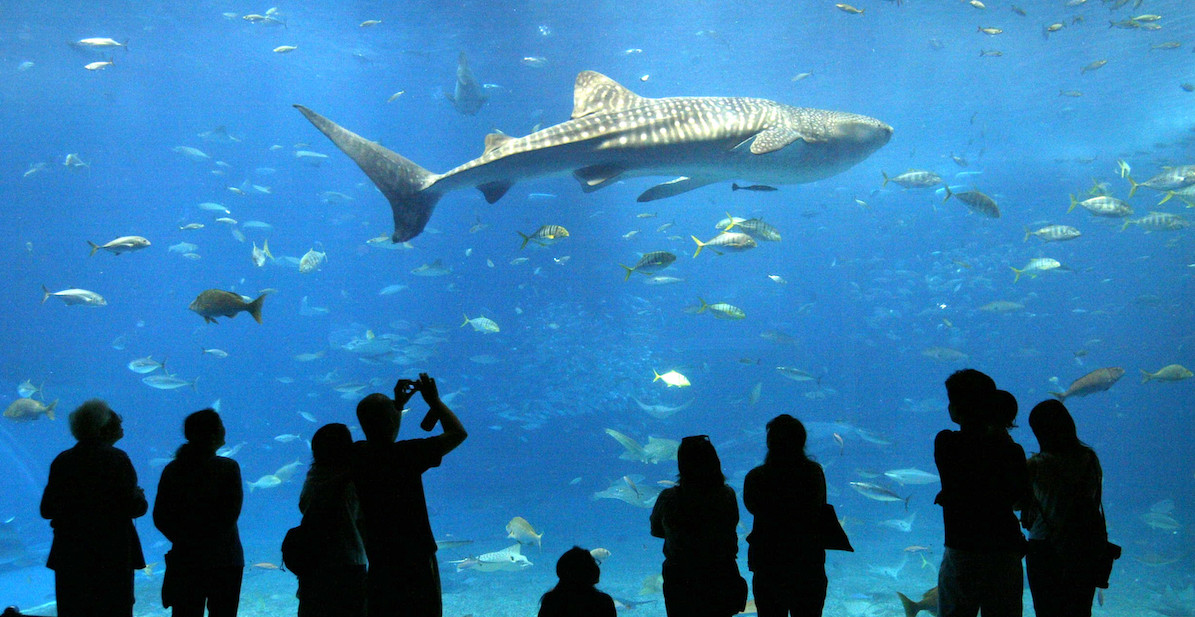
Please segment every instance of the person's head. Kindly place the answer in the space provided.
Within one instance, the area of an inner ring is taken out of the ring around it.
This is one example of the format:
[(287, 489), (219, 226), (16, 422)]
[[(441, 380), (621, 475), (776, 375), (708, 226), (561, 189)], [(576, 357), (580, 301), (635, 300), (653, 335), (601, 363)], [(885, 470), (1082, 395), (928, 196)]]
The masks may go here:
[(556, 572), (561, 585), (572, 587), (581, 587), (594, 586), (600, 581), (600, 570), (597, 562), (590, 552), (575, 545), (561, 556), (556, 565)]
[(1029, 414), (1029, 424), (1039, 444), (1040, 451), (1044, 453), (1055, 453), (1069, 451), (1082, 445), (1077, 436), (1077, 430), (1073, 418), (1062, 402), (1054, 399), (1048, 399), (1036, 405)]
[(368, 442), (393, 442), (397, 437), (401, 422), (401, 411), (396, 408), (392, 399), (382, 393), (374, 393), (365, 397), (358, 403), (356, 412), (358, 421)]
[(994, 380), (987, 375), (977, 370), (968, 368), (957, 371), (949, 376), (945, 382), (949, 404), (950, 419), (964, 427), (982, 424), (996, 387)]
[(996, 390), (991, 399), (989, 426), (994, 430), (1006, 431), (1016, 427), (1015, 421), (1019, 407), (1014, 395), (1004, 390)]
[(721, 466), (720, 459), (708, 436), (703, 435), (683, 437), (678, 450), (678, 465), (679, 485), (700, 488), (707, 488), (724, 485), (725, 481)]
[(214, 452), (225, 444), (225, 429), (218, 412), (211, 408), (207, 408), (189, 414), (184, 421), (184, 436), (188, 445), (200, 450)]
[(769, 421), (766, 426), (767, 432), (767, 448), (766, 463), (790, 463), (807, 459), (805, 448), (807, 437), (806, 429), (799, 420), (788, 414), (781, 414)]
[(320, 427), (313, 436), (311, 442), (313, 461), (313, 466), (326, 466), (333, 467), (349, 465), (352, 443), (352, 439), (349, 429), (345, 424), (337, 423), (332, 423)]
[(113, 434), (113, 424), (119, 427), (120, 419), (110, 408), (106, 402), (100, 399), (90, 399), (81, 405), (69, 415), (69, 427), (72, 435), (78, 442), (95, 441), (104, 442), (109, 444), (114, 443), (119, 436), (109, 442)]

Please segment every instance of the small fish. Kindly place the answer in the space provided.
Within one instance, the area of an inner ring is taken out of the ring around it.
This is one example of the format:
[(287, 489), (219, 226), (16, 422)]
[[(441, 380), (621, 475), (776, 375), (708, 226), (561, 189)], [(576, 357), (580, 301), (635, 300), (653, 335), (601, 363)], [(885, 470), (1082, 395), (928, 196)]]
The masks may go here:
[(152, 356), (146, 356), (146, 357), (133, 360), (127, 364), (127, 368), (135, 373), (144, 374), (148, 374), (161, 368), (165, 372), (165, 361), (159, 362), (152, 359)]
[(1152, 380), (1165, 381), (1179, 381), (1187, 379), (1193, 376), (1193, 372), (1179, 364), (1170, 364), (1153, 373), (1141, 369), (1143, 384)]
[(229, 352), (216, 348), (204, 348), (201, 346), (202, 353), (218, 358), (223, 359), (229, 356)]
[(191, 381), (187, 381), (174, 375), (164, 374), (162, 375), (153, 375), (143, 378), (142, 382), (151, 387), (161, 390), (174, 390), (186, 386), (190, 386), (193, 390), (197, 389), (198, 376)]
[(865, 9), (859, 9), (855, 7), (848, 4), (843, 3), (839, 3), (834, 6), (845, 13), (859, 15), (864, 13)]
[(767, 185), (757, 184), (745, 186), (741, 186), (736, 183), (732, 183), (732, 191), (737, 191), (742, 190), (760, 192), (769, 192), (778, 191), (777, 187)]
[(1084, 396), (1098, 392), (1107, 390), (1126, 373), (1122, 367), (1107, 367), (1095, 370), (1074, 381), (1064, 392), (1049, 392), (1061, 401), (1069, 397)]
[(730, 232), (723, 232), (709, 241), (703, 242), (694, 236), (691, 237), (698, 247), (694, 254), (695, 259), (706, 246), (714, 247), (711, 249), (720, 255), (725, 251), (736, 252), (744, 251), (756, 247), (757, 243), (752, 237), (744, 233)]
[(52, 292), (43, 285), (42, 287), (44, 295), (42, 301), (43, 305), (51, 296), (60, 298), (67, 305), (78, 305), (90, 307), (99, 307), (106, 306), (107, 302), (103, 297), (96, 293), (88, 290), (73, 288), (56, 292)]
[(1108, 60), (1102, 59), (1093, 62), (1085, 66), (1080, 69), (1081, 74), (1100, 69), (1108, 63)]
[(460, 327), (464, 327), (466, 325), (470, 325), (476, 332), (491, 333), (496, 333), (500, 331), (498, 324), (492, 320), (483, 316), (476, 317), (471, 319), (466, 314), (463, 322)]
[(850, 482), (850, 486), (858, 492), (868, 498), (873, 500), (885, 502), (904, 502), (906, 511), (911, 496), (902, 498), (894, 492), (882, 486), (871, 483), (863, 482)]
[(624, 281), (629, 279), (632, 273), (639, 272), (649, 276), (654, 274), (666, 268), (676, 261), (676, 256), (670, 252), (662, 251), (654, 251), (645, 254), (631, 267), (619, 264), (627, 272)]
[(670, 370), (662, 375), (654, 370), (653, 371), (654, 376), (653, 381), (661, 380), (669, 387), (686, 387), (692, 385), (687, 377), (680, 373), (674, 370)]
[(272, 51), (275, 53), (287, 53), (292, 52), (298, 49), (298, 46), (288, 45), (284, 45), (276, 47)]
[(1031, 259), (1022, 269), (1017, 269), (1009, 266), (1015, 272), (1014, 283), (1016, 283), (1022, 275), (1027, 274), (1032, 278), (1036, 278), (1039, 273), (1059, 269), (1063, 267), (1061, 263), (1053, 258), (1044, 257)]
[(1075, 239), (1082, 235), (1080, 231), (1073, 227), (1065, 225), (1047, 225), (1035, 231), (1030, 231), (1026, 226), (1026, 232), (1024, 237), (1024, 241), (1028, 241), (1029, 237), (1033, 236), (1047, 242), (1052, 242), (1065, 241)]
[(44, 415), (50, 420), (55, 420), (54, 410), (58, 401), (56, 400), (47, 405), (39, 401), (29, 398), (18, 398), (7, 407), (3, 414), (4, 417), (12, 421), (21, 422), (33, 421)]
[(217, 323), (215, 317), (224, 316), (232, 319), (240, 312), (248, 312), (258, 323), (262, 323), (261, 308), (266, 294), (261, 294), (256, 300), (248, 301), (238, 294), (216, 289), (209, 289), (199, 294), (188, 308), (203, 317), (206, 323)]
[(31, 380), (27, 379), (18, 386), (18, 393), (21, 398), (32, 398), (37, 395), (41, 395), (44, 401), (44, 391), (43, 393), (44, 381), (42, 386), (34, 386)]
[(360, 23), (359, 27), (363, 28), (375, 26), (381, 24), (383, 20), (373, 19), (369, 19), (371, 20), (366, 20)]
[(942, 202), (947, 201), (953, 196), (966, 205), (973, 212), (991, 218), (1000, 218), (1000, 211), (995, 201), (986, 195), (978, 191), (968, 191), (960, 193), (953, 193), (948, 185), (945, 190), (945, 197)]
[(506, 530), (510, 539), (515, 539), (519, 544), (528, 545), (533, 544), (542, 549), (542, 541), (543, 532), (537, 533), (531, 524), (525, 518), (516, 515), (506, 526)]
[(403, 96), (405, 94), (405, 90), (399, 90), (393, 94), (387, 99), (386, 103), (391, 103)]
[(569, 232), (564, 227), (557, 225), (544, 225), (531, 234), (524, 234), (521, 232), (517, 232), (523, 239), (520, 249), (524, 249), (529, 242), (533, 242), (540, 246), (548, 246), (561, 239), (569, 237)]
[(994, 27), (983, 27), (981, 26), (976, 30), (989, 36), (995, 36), (1003, 33), (1002, 29)]
[(84, 66), (85, 69), (91, 71), (103, 70), (114, 65), (113, 61), (109, 60), (107, 61), (97, 61), (89, 63)]
[(102, 245), (98, 245), (90, 241), (87, 242), (91, 247), (90, 256), (102, 249), (117, 255), (146, 248), (151, 245), (150, 241), (143, 237), (139, 236), (121, 236)]

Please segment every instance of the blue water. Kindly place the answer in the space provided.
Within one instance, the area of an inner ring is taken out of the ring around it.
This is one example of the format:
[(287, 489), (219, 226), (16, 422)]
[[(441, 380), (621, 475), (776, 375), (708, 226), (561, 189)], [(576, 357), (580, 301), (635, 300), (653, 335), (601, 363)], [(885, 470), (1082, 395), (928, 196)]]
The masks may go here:
[[(1022, 411), (1095, 368), (1120, 366), (1127, 374), (1108, 391), (1068, 401), (1083, 438), (1101, 454), (1111, 535), (1126, 548), (1102, 611), (1136, 614), (1143, 608), (1195, 611), (1195, 600), (1175, 592), (1193, 584), (1188, 530), (1150, 528), (1141, 517), (1166, 499), (1180, 525), (1191, 518), (1190, 381), (1140, 383), (1139, 372), (1177, 363), (1192, 367), (1192, 230), (1146, 232), (1066, 207), (1098, 181), (1125, 200), (1130, 184), (1116, 172), (1121, 158), (1140, 182), (1169, 165), (1195, 164), (1195, 95), (1179, 86), (1195, 80), (1195, 15), (1184, 0), (1152, 0), (1116, 9), (1104, 1), (1023, 0), (1024, 17), (999, 0), (978, 9), (962, 2), (856, 0), (862, 16), (838, 11), (831, 2), (340, 3), (334, 8), (278, 4), (285, 27), (242, 20), (269, 7), (231, 3), (8, 3), (0, 6), (0, 194), (7, 323), (0, 352), (0, 404), (9, 405), (27, 378), (58, 403), (59, 420), (0, 424), (0, 519), (10, 519), (23, 558), (0, 571), (0, 602), (33, 606), (52, 599), (52, 579), (42, 566), (51, 535), (36, 509), (51, 459), (72, 444), (64, 415), (88, 397), (104, 397), (125, 419), (125, 448), (152, 500), (162, 460), (181, 443), (181, 418), (218, 400), (246, 482), (310, 455), (304, 441), (278, 442), (275, 435), (309, 436), (323, 422), (354, 422), (355, 398), (421, 372), (432, 373), (471, 433), (468, 441), (425, 477), (436, 534), (474, 543), (443, 551), (446, 614), (527, 614), (550, 585), (555, 557), (574, 544), (609, 548), (602, 588), (630, 600), (662, 561), (659, 541), (648, 536), (647, 509), (591, 496), (625, 475), (642, 475), (646, 484), (675, 477), (675, 464), (625, 461), (606, 427), (638, 439), (711, 435), (733, 486), (763, 458), (762, 424), (781, 411), (816, 424), (809, 447), (826, 466), (832, 496), (859, 552), (832, 556), (829, 614), (900, 614), (893, 590), (916, 596), (933, 585), (942, 532), (934, 485), (894, 488), (917, 514), (908, 534), (876, 524), (907, 515), (900, 504), (869, 501), (848, 486), (867, 474), (911, 466), (933, 472), (932, 435), (948, 425), (942, 380), (957, 367), (979, 367), (1018, 397)], [(569, 118), (574, 75), (586, 68), (604, 73), (644, 96), (750, 96), (870, 115), (895, 127), (891, 143), (852, 169), (828, 180), (758, 194), (717, 184), (668, 200), (638, 205), (634, 198), (658, 179), (632, 179), (586, 195), (567, 177), (519, 183), (494, 206), (472, 191), (448, 194), (412, 250), (380, 250), (365, 241), (391, 231), (390, 208), (361, 171), (290, 107), (301, 103), (439, 173), (477, 156), (493, 128), (516, 136)], [(247, 494), (240, 525), (249, 563), (277, 563), (281, 534), (296, 521), (301, 473), (288, 484)], [(528, 548), (534, 567), (518, 573), (456, 573), (448, 561), (506, 547), (504, 525), (517, 514), (545, 533), (542, 553)], [(691, 234), (708, 240), (725, 214), (766, 219), (784, 238), (741, 254), (692, 256)], [(951, 185), (980, 190), (997, 200), (1003, 217), (985, 219), (927, 189), (904, 190), (881, 180), (910, 168), (934, 170)], [(269, 287), (261, 326), (244, 316), (207, 325), (186, 306), (209, 287), (253, 295)], [(246, 572), (245, 615), (293, 611), (293, 576), (253, 567)], [(460, 116), (446, 99), (461, 50), (491, 97), (477, 116)], [(675, 285), (649, 286), (618, 268), (655, 249), (676, 252)], [(197, 388), (151, 390), (125, 364), (150, 354)], [(40, 286), (96, 290), (109, 304), (98, 309), (41, 302)], [(125, 235), (145, 235), (153, 246), (136, 254), (87, 256), (88, 246)], [(1129, 201), (1137, 218), (1154, 209), (1183, 215), (1184, 203), (1143, 187)], [(364, 359), (342, 347), (369, 332), (395, 341), (396, 356)], [(1048, 223), (1075, 225), (1084, 236), (1065, 243), (1023, 242), (1025, 230)], [(563, 225), (571, 236), (549, 248), (520, 250), (520, 237), (546, 224)], [(222, 202), (237, 221), (265, 221), (273, 230), (244, 229), (241, 243), (200, 202)], [(156, 615), (160, 568), (138, 576), (138, 615)], [(1054, 257), (1070, 269), (1013, 282), (1012, 271), (1036, 257)], [(739, 322), (684, 312), (700, 298), (742, 308)], [(149, 561), (159, 563), (167, 546), (146, 517), (136, 521)], [(321, 270), (304, 274), (283, 262), (316, 247), (328, 254)], [(110, 36), (128, 47), (100, 53), (77, 51), (69, 41)], [(1157, 32), (1107, 26), (1145, 12), (1162, 15)], [(643, 413), (633, 401), (691, 406), (664, 420)], [(460, 327), (463, 315), (493, 318), (502, 330), (491, 335)], [(915, 553), (894, 577), (874, 568), (897, 566), (911, 545), (929, 546), (928, 568)], [(268, 238), (276, 262), (255, 268), (249, 247)], [(969, 359), (943, 363), (922, 355), (931, 346), (963, 351)], [(1026, 308), (1006, 315), (977, 310), (995, 299), (1020, 302)], [(669, 389), (651, 376), (674, 368), (693, 386)], [(452, 273), (418, 278), (410, 270), (440, 259)], [(783, 378), (775, 366), (799, 367), (818, 379), (799, 383)], [(220, 125), (239, 141), (209, 141), (198, 136)], [(640, 612), (664, 614), (659, 594), (644, 596)], [(296, 149), (329, 155), (318, 167), (295, 157)], [(182, 241), (196, 244), (198, 260), (167, 250)], [(196, 147), (212, 158), (196, 163), (172, 149)], [(1037, 444), (1025, 426), (1012, 434), (1031, 453)], [(333, 389), (348, 382), (364, 388), (349, 400)], [(347, 194), (352, 201), (321, 202), (326, 190)], [(1057, 21), (1066, 27), (1044, 39), (1041, 27)], [(301, 363), (293, 356), (324, 351), (323, 358)], [(83, 65), (108, 59), (114, 64), (92, 72)], [(301, 314), (302, 299), (327, 311)], [(88, 167), (63, 166), (72, 152)], [(421, 435), (411, 420), (402, 435)]]

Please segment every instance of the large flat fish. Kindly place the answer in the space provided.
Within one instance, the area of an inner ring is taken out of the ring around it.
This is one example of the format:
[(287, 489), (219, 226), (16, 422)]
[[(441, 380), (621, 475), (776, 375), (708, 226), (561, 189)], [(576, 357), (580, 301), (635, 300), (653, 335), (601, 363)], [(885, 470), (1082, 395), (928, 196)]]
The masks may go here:
[(409, 241), (423, 230), (440, 198), (446, 193), (468, 187), (478, 188), (490, 204), (496, 202), (519, 180), (571, 173), (587, 193), (626, 178), (641, 176), (677, 176), (672, 180), (652, 187), (639, 196), (640, 203), (674, 196), (712, 183), (733, 180), (779, 185), (813, 182), (836, 175), (856, 165), (889, 141), (893, 128), (875, 118), (844, 112), (794, 107), (766, 99), (735, 97), (678, 97), (654, 99), (642, 97), (600, 73), (585, 70), (576, 77), (572, 119), (518, 138), (495, 132), (486, 137), (483, 155), (442, 174), (434, 173), (298, 104), (296, 108), (359, 165), (390, 202), (394, 220), (393, 242)]

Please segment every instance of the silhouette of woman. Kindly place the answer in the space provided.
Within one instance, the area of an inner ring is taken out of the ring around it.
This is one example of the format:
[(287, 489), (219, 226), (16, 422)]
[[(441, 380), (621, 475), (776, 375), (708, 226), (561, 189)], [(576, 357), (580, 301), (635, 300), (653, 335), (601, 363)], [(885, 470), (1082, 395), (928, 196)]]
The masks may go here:
[(1040, 617), (1089, 617), (1096, 584), (1082, 575), (1085, 565), (1094, 559), (1092, 551), (1104, 548), (1106, 533), (1101, 506), (1102, 468), (1094, 451), (1078, 439), (1075, 421), (1061, 402), (1051, 398), (1036, 405), (1029, 415), (1029, 423), (1041, 450), (1027, 461), (1032, 494), (1022, 512), (1022, 523), (1029, 531), (1029, 546), (1026, 562), (1027, 575), (1036, 615)]
[(148, 508), (144, 492), (138, 485), (135, 470), (125, 452), (112, 446), (123, 436), (122, 421), (101, 399), (87, 401), (69, 415), (69, 426), (78, 444), (56, 456), (52, 464), (40, 507), (42, 517), (50, 520), (54, 533), (47, 566), (54, 571), (58, 616), (67, 617), (104, 615), (131, 617), (134, 603), (134, 570), (146, 567), (141, 545), (131, 519), (145, 515)]
[(767, 453), (764, 464), (751, 470), (745, 478), (743, 493), (744, 506), (754, 517), (753, 527), (749, 536), (748, 565), (753, 574), (753, 590), (759, 617), (821, 617), (827, 590), (823, 543), (817, 532), (818, 515), (826, 503), (826, 481), (822, 467), (805, 454), (807, 434), (802, 422), (788, 414), (782, 414), (767, 423)]
[(154, 524), (173, 545), (166, 555), (166, 569), (162, 590), (163, 607), (172, 608), (174, 617), (202, 617), (206, 605), (209, 617), (235, 617), (238, 608), (244, 558), (237, 525), (243, 498), (239, 465), (233, 459), (217, 456), (216, 452), (225, 442), (225, 430), (217, 411), (205, 409), (188, 415), (184, 423), (185, 443), (177, 450), (175, 459), (164, 468), (159, 484), (153, 512)]
[(706, 435), (685, 437), (678, 448), (678, 484), (659, 493), (650, 518), (652, 536), (664, 538), (663, 591), (667, 616), (672, 617), (728, 617), (743, 610), (747, 595), (746, 583), (738, 572), (736, 560), (738, 545), (736, 530), (739, 514), (735, 492), (726, 484), (717, 452)]
[(597, 562), (590, 552), (582, 548), (575, 546), (563, 554), (556, 564), (556, 572), (559, 578), (559, 583), (541, 597), (538, 617), (615, 617), (616, 609), (612, 597), (596, 589), (596, 585), (600, 579), (600, 570)]
[(366, 579), (366, 558), (358, 523), (360, 516), (357, 494), (351, 480), (351, 460), (352, 438), (346, 424), (327, 424), (317, 430), (312, 439), (313, 463), (307, 474), (299, 500), (299, 507), (303, 514), (303, 527), (309, 527), (319, 541), (320, 553), (318, 563), (310, 573), (299, 576), (299, 598), (298, 617), (360, 617), (365, 615)]

